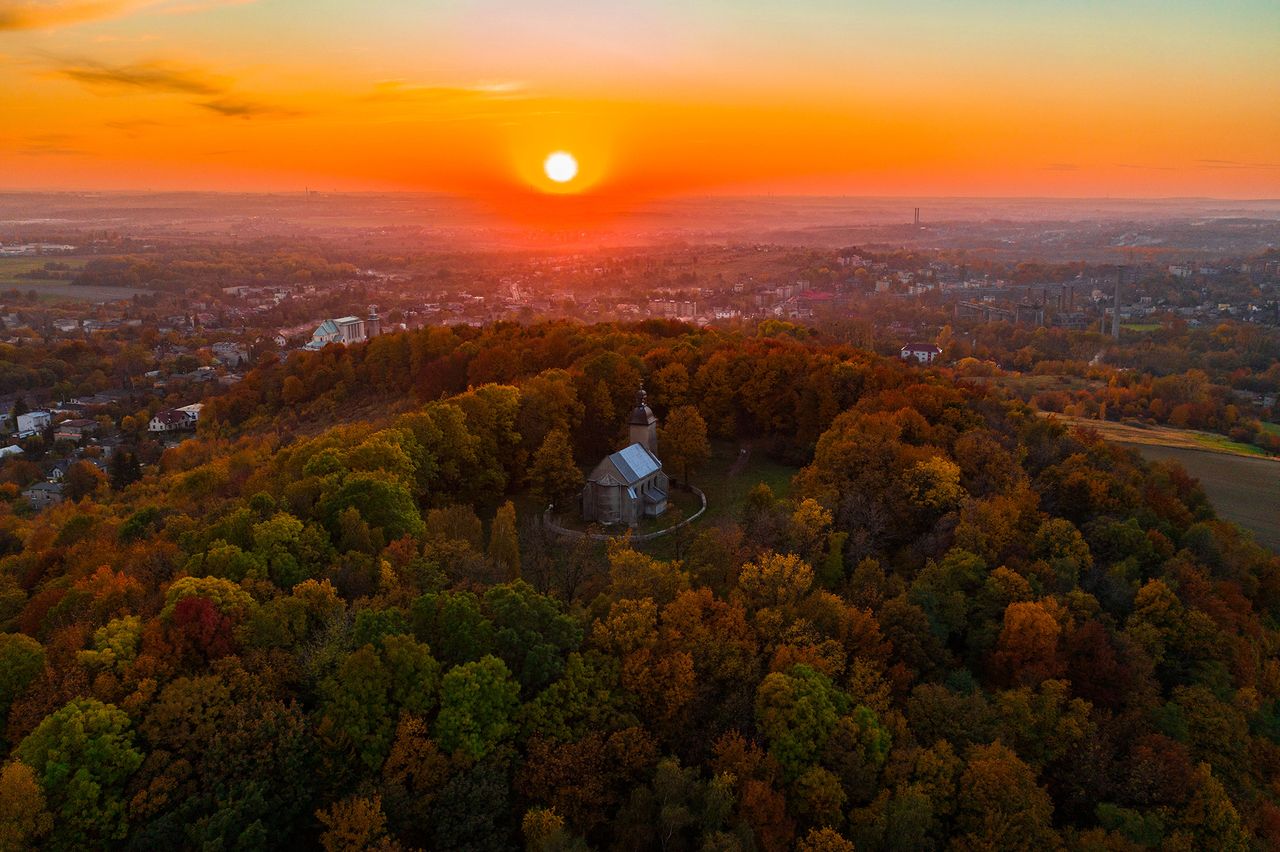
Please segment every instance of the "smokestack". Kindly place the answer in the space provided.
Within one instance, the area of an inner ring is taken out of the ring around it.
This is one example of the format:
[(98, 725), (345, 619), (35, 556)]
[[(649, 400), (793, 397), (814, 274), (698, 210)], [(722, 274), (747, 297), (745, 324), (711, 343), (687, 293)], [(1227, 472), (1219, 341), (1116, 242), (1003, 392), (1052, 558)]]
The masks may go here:
[(919, 228), (920, 224), (920, 208), (915, 206), (914, 211), (914, 227)]

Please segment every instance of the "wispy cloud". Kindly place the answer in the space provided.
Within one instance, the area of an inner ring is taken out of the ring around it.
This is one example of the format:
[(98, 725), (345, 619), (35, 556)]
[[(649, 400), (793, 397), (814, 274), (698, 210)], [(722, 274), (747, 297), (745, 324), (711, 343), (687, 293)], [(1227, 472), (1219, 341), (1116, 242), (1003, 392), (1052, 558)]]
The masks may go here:
[(75, 24), (96, 19), (118, 17), (143, 10), (150, 10), (170, 14), (183, 14), (201, 11), (218, 6), (239, 5), (255, 0), (142, 0), (0, 0), (0, 31), (53, 28)]
[[(51, 71), (52, 76), (73, 81), (99, 93), (138, 92), (195, 96), (192, 105), (219, 115), (232, 118), (287, 117), (302, 115), (299, 111), (235, 93), (229, 79), (200, 69), (180, 66), (162, 62), (146, 62), (124, 65), (108, 65), (88, 60), (63, 62)], [(116, 129), (135, 132), (145, 126), (136, 121)]]
[(1042, 171), (1059, 172), (1074, 172), (1079, 170), (1079, 165), (1072, 163), (1050, 163), (1041, 168)]
[(32, 156), (72, 156), (87, 153), (74, 145), (74, 137), (64, 134), (38, 134), (27, 136), (16, 140), (12, 150), (21, 155)]
[(407, 82), (403, 80), (385, 80), (376, 84), (372, 92), (364, 96), (363, 100), (385, 102), (410, 101), (435, 102), (481, 98), (493, 98), (497, 99), (521, 97), (525, 90), (525, 84), (515, 81), (456, 86), (417, 84)]
[(226, 86), (215, 78), (200, 71), (161, 63), (148, 63), (114, 66), (85, 61), (64, 65), (54, 70), (55, 75), (95, 89), (138, 89), (158, 92), (203, 95), (217, 95), (226, 91)]
[(1201, 167), (1212, 169), (1280, 169), (1280, 163), (1252, 163), (1233, 160), (1217, 159), (1200, 159), (1196, 161)]
[(151, 119), (141, 118), (139, 119), (123, 119), (104, 122), (106, 127), (120, 132), (130, 138), (137, 138), (143, 135), (148, 131), (158, 128), (172, 126), (167, 123)]
[(290, 117), (302, 114), (298, 111), (279, 106), (234, 98), (218, 98), (213, 100), (197, 102), (195, 105), (223, 116), (241, 118), (268, 117)]

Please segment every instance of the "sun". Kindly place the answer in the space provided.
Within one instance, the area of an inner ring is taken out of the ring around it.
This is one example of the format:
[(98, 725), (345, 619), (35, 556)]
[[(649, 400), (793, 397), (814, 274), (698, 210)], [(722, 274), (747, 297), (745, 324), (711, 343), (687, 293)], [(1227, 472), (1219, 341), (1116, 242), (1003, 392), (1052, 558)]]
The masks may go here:
[(564, 184), (573, 180), (578, 175), (578, 164), (573, 155), (564, 151), (556, 151), (547, 156), (543, 165), (546, 176), (555, 183)]

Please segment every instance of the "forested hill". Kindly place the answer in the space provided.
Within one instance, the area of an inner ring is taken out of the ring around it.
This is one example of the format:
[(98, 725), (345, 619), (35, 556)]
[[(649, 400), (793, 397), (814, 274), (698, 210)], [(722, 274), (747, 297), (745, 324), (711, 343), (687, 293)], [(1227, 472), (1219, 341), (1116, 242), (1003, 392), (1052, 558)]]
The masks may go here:
[[(752, 336), (660, 323), (594, 326), (555, 324), (413, 331), (264, 364), (207, 406), (200, 436), (166, 452), (158, 469), (120, 493), (103, 491), (33, 516), (0, 507), (0, 706), (7, 757), (0, 775), (0, 848), (710, 850), (1266, 848), (1280, 844), (1280, 559), (1219, 520), (1185, 473), (1066, 429), (993, 390), (824, 341), (799, 328), (771, 323)], [(747, 442), (799, 470), (786, 496), (755, 487), (734, 515), (691, 527), (672, 550), (551, 542), (537, 523), (538, 506), (570, 503), (584, 467), (617, 446), (641, 383), (663, 423), (659, 453), (697, 484), (707, 442)]]

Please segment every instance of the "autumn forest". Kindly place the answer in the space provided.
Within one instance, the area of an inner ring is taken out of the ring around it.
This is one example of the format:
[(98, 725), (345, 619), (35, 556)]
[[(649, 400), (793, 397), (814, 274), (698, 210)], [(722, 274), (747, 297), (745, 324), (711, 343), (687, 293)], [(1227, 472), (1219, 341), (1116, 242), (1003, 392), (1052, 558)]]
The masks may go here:
[[(732, 850), (1257, 849), (1280, 845), (1280, 558), (1216, 515), (1199, 486), (1176, 464), (1155, 462), (1036, 412), (1009, 390), (948, 368), (907, 365), (782, 321), (725, 331), (654, 320), (639, 323), (434, 326), (376, 336), (365, 343), (261, 358), (237, 385), (207, 400), (197, 435), (167, 448), (142, 475), (87, 474), (73, 499), (34, 515), (0, 503), (0, 728), (7, 756), (0, 774), (0, 849), (203, 849)], [(626, 415), (642, 385), (660, 421), (659, 446), (678, 490), (713, 475), (712, 448), (743, 446), (791, 472), (783, 483), (739, 481), (740, 500), (656, 542), (555, 537), (542, 523), (543, 511), (569, 511), (591, 465), (624, 443)]]

